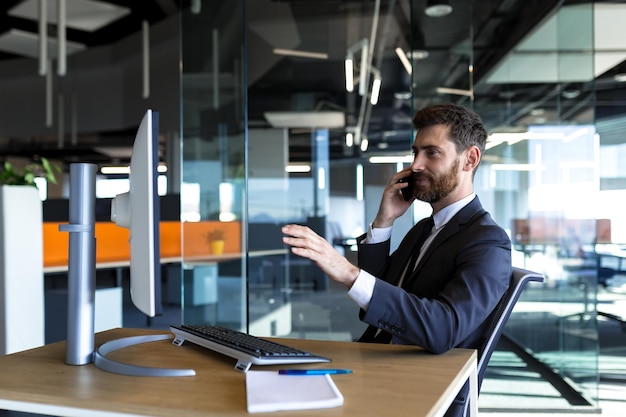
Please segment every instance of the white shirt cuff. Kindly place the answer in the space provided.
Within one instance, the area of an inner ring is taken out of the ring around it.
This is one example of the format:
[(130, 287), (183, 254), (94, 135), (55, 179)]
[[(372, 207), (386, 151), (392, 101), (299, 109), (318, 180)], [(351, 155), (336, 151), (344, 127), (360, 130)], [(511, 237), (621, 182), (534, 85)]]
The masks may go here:
[(367, 310), (373, 294), (374, 287), (376, 282), (376, 278), (362, 269), (347, 294), (357, 305), (364, 310)]
[(374, 244), (383, 242), (387, 240), (391, 237), (392, 231), (392, 227), (380, 228), (372, 228), (371, 223), (368, 228), (367, 235), (367, 239), (365, 243), (370, 244)]

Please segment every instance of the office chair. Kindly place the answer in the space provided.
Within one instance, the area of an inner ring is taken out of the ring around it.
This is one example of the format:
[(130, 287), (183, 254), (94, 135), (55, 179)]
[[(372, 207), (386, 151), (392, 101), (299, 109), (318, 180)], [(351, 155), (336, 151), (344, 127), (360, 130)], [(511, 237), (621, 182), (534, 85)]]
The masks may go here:
[(480, 355), (478, 359), (478, 384), (479, 390), (490, 358), (497, 344), (514, 307), (520, 296), (526, 284), (531, 281), (540, 282), (544, 281), (543, 275), (520, 268), (513, 267), (513, 270), (509, 287), (494, 311), (491, 316), (491, 323), (489, 327), (488, 337), (483, 346), (479, 349)]
[[(478, 375), (478, 389), (480, 390), (490, 357), (494, 351), (502, 333), (515, 305), (519, 298), (526, 284), (531, 281), (541, 282), (545, 281), (543, 275), (523, 269), (514, 267), (511, 277), (509, 287), (492, 313), (490, 317), (490, 322), (484, 343), (478, 347), (479, 356), (477, 373)], [(469, 402), (466, 397), (464, 407), (463, 415), (467, 417), (469, 408)], [(448, 415), (454, 415), (454, 411), (450, 410)]]

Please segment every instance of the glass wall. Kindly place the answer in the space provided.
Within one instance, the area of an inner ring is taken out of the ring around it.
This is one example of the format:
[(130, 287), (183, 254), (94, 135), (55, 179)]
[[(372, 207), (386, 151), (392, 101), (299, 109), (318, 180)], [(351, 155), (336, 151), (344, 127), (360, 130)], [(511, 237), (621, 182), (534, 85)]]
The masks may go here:
[(181, 73), (182, 167), (181, 206), (183, 261), (182, 285), (172, 285), (180, 287), (183, 323), (215, 323), (246, 331), (248, 313), (246, 288), (247, 264), (244, 234), (246, 209), (245, 164), (246, 150), (244, 44), (244, 5), (240, 2), (196, 2), (191, 8), (182, 12), (182, 61)]
[[(617, 174), (602, 163), (605, 152), (595, 128), (594, 79), (599, 70), (594, 55), (594, 7), (586, 3), (552, 9), (549, 1), (536, 8), (531, 31), (509, 41), (509, 48), (484, 41), (517, 30), (515, 9), (494, 29), (485, 2), (454, 2), (454, 12), (448, 17), (425, 16), (422, 2), (384, 1), (281, 2), (265, 0), (233, 2), (198, 2), (182, 15), (183, 225), (184, 257), (183, 322), (218, 323), (246, 330), (255, 335), (351, 341), (357, 339), (366, 326), (358, 320), (358, 307), (311, 262), (291, 255), (282, 244), (280, 227), (288, 222), (309, 225), (355, 263), (354, 242), (376, 215), (382, 191), (390, 176), (411, 162), (412, 116), (416, 108), (451, 100), (474, 109), (483, 118), (491, 136), (474, 187), (484, 206), (512, 237), (514, 265), (545, 274), (546, 283), (527, 288), (508, 325), (505, 350), (522, 357), (529, 352), (537, 373), (530, 378), (547, 378), (562, 397), (578, 391), (578, 398), (567, 398), (564, 406), (593, 405), (597, 397), (598, 349), (595, 309), (597, 287), (596, 244), (612, 240), (605, 226), (615, 221), (596, 202), (612, 198), (601, 190), (602, 179)], [(393, 248), (414, 222), (430, 214), (430, 206), (418, 203), (394, 225)], [(209, 245), (213, 230), (225, 232), (223, 253)], [(505, 408), (540, 408), (544, 405), (516, 401), (506, 403)], [(516, 372), (517, 363), (506, 363), (492, 375)], [(351, 57), (353, 79), (347, 83), (345, 61)]]
[[(581, 397), (569, 394), (565, 384), (553, 383), (573, 405), (590, 405), (597, 399), (598, 344), (594, 305), (597, 290), (596, 243), (610, 241), (603, 228), (608, 221), (598, 217), (600, 153), (599, 141), (594, 122), (594, 7), (589, 4), (566, 5), (551, 14), (513, 48), (484, 80), (478, 91), (483, 91), (491, 84), (503, 84), (501, 108), (503, 124), (492, 128), (484, 165), (476, 181), (478, 195), (492, 195), (496, 219), (510, 231), (514, 252), (514, 265), (545, 274), (545, 283), (528, 288), (507, 328), (506, 338), (513, 351), (531, 353), (544, 369), (549, 379), (565, 378), (581, 388)], [(552, 91), (546, 96), (533, 98), (527, 91), (543, 87)], [(478, 96), (474, 107), (480, 114), (482, 110), (481, 100)]]

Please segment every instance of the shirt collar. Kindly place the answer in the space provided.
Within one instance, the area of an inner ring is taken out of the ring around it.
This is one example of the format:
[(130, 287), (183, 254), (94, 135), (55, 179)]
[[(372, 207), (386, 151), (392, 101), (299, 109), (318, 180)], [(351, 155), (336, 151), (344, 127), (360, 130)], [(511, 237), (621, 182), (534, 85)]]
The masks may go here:
[(435, 229), (440, 229), (456, 214), (464, 207), (472, 201), (475, 197), (475, 193), (472, 193), (466, 197), (443, 208), (435, 214), (433, 216), (434, 225)]

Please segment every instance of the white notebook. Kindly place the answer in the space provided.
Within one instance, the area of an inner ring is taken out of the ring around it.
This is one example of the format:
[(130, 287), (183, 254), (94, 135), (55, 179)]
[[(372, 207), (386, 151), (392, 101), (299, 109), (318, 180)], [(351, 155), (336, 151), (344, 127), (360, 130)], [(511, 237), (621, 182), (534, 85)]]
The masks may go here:
[(277, 371), (257, 371), (251, 370), (246, 373), (247, 412), (251, 413), (324, 408), (329, 408), (341, 406), (344, 400), (342, 395), (329, 375), (279, 375)]

